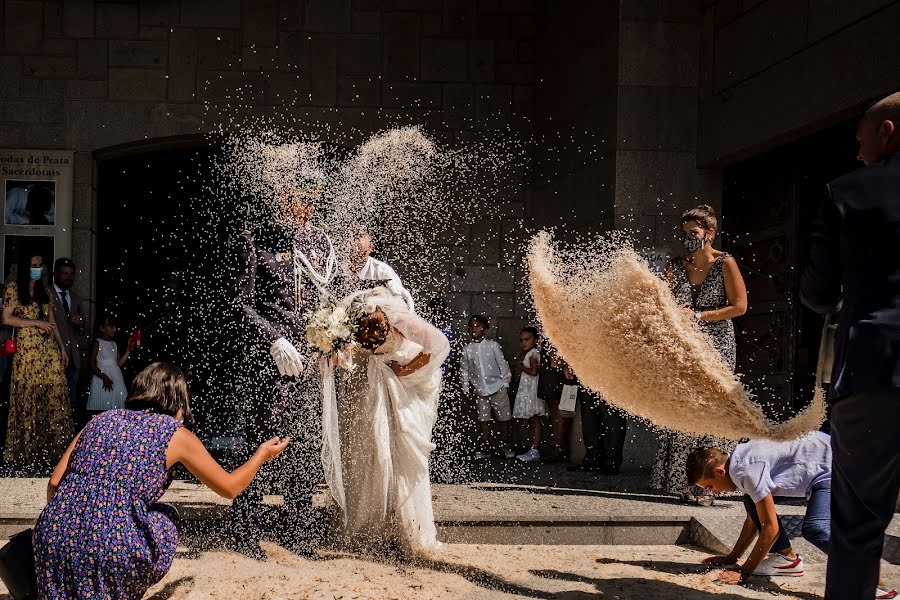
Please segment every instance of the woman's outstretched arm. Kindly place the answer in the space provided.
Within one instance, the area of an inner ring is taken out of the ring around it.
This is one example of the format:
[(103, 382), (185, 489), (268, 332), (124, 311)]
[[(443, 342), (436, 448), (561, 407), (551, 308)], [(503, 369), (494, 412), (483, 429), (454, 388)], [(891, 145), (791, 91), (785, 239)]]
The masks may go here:
[(66, 474), (70, 460), (71, 455), (80, 436), (80, 431), (75, 437), (67, 448), (54, 470), (48, 482), (47, 493), (47, 497), (48, 501), (52, 498)]
[(264, 463), (279, 455), (288, 446), (289, 438), (280, 439), (275, 437), (261, 444), (250, 459), (231, 473), (224, 470), (209, 453), (197, 436), (184, 428), (179, 428), (173, 436), (168, 447), (166, 457), (166, 466), (170, 467), (180, 462), (200, 481), (220, 496), (232, 500), (247, 488)]

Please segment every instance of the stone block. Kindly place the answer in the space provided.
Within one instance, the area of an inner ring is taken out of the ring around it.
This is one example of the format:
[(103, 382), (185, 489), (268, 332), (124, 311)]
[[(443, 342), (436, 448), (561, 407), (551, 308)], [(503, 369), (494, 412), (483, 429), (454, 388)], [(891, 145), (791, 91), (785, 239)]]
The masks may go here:
[(268, 88), (264, 74), (256, 73), (247, 73), (236, 71), (198, 71), (197, 78), (197, 99), (214, 103), (243, 102), (253, 99), (260, 103), (264, 98)]
[[(621, 20), (654, 20), (681, 23), (699, 23), (702, 18), (702, 7), (699, 1), (670, 0), (631, 0), (621, 3), (620, 12)], [(718, 5), (727, 4), (727, 0), (722, 0)]]
[(65, 119), (64, 101), (61, 99), (57, 100), (43, 100), (41, 103), (41, 122), (46, 123), (63, 123)]
[(229, 29), (197, 29), (197, 63), (200, 69), (225, 69), (237, 66), (240, 55), (240, 49), (237, 30)]
[(380, 92), (381, 84), (380, 80), (377, 76), (369, 75), (342, 75), (338, 81), (338, 104), (341, 106), (359, 106), (376, 107), (380, 105)]
[(510, 16), (502, 14), (479, 14), (475, 20), (474, 27), (474, 37), (482, 39), (502, 39), (511, 37), (512, 33), (512, 26)]
[(313, 35), (309, 41), (309, 47), (311, 60), (307, 68), (309, 72), (310, 82), (310, 96), (312, 104), (329, 106), (335, 104), (337, 99), (337, 37), (332, 35)]
[(272, 103), (277, 106), (282, 105), (299, 106), (310, 104), (310, 87), (309, 80), (306, 74), (302, 73), (273, 72), (268, 74), (268, 86)]
[(21, 92), (20, 96), (25, 99), (32, 98), (41, 98), (41, 85), (42, 81), (40, 79), (28, 78), (22, 79)]
[(451, 35), (470, 36), (472, 32), (475, 19), (476, 9), (476, 0), (445, 0), (442, 7), (441, 20), (442, 33)]
[(385, 108), (440, 108), (442, 103), (441, 90), (441, 84), (425, 83), (383, 83), (382, 96), (382, 103)]
[(535, 16), (531, 15), (518, 15), (513, 17), (511, 24), (511, 32), (513, 37), (521, 39), (534, 38), (537, 33), (537, 20)]
[(419, 19), (420, 29), (422, 38), (439, 37), (442, 35), (441, 22), (441, 17), (439, 13), (419, 13)]
[(139, 22), (139, 13), (137, 4), (97, 3), (95, 7), (95, 29), (97, 37), (110, 38), (134, 38), (138, 36)]
[(472, 314), (482, 314), (488, 316), (492, 319), (514, 317), (514, 295), (510, 293), (497, 294), (495, 293), (476, 293), (472, 295)]
[[(676, 88), (619, 86), (618, 91), (617, 142), (619, 148), (630, 150), (650, 150), (655, 149), (684, 151), (696, 148), (698, 99), (696, 90), (692, 88)], [(648, 119), (648, 115), (653, 115), (652, 119)]]
[(110, 40), (109, 45), (109, 66), (114, 67), (161, 67), (165, 65), (169, 47), (168, 42), (154, 41), (140, 41)]
[(448, 311), (452, 317), (466, 319), (472, 315), (472, 305), (471, 294), (465, 293), (444, 293), (443, 298), (447, 304)]
[(23, 146), (23, 134), (24, 126), (19, 124), (14, 124), (2, 123), (0, 126), (0, 146), (17, 148)]
[(2, 103), (2, 121), (13, 123), (37, 123), (41, 122), (41, 102), (32, 100), (8, 100)]
[(494, 56), (496, 61), (510, 63), (518, 61), (518, 41), (510, 39), (497, 39), (493, 40), (494, 48)]
[(386, 0), (352, 0), (351, 5), (354, 10), (379, 11), (385, 8)]
[(45, 38), (54, 38), (63, 35), (63, 9), (61, 1), (49, 1), (44, 3), (44, 30), (43, 34)]
[(491, 40), (470, 40), (468, 60), (469, 65), (468, 72), (468, 80), (475, 82), (490, 82), (494, 80), (495, 68), (495, 43)]
[(109, 69), (109, 86), (108, 95), (111, 100), (165, 100), (167, 92), (167, 86), (166, 73), (164, 69), (146, 69), (113, 68)]
[(92, 184), (94, 175), (94, 162), (91, 152), (83, 151), (75, 152), (75, 158), (73, 172), (73, 179), (76, 184)]
[(354, 10), (351, 15), (351, 30), (355, 33), (377, 33), (381, 31), (381, 12), (377, 11), (360, 11)]
[(83, 39), (78, 40), (77, 51), (77, 75), (79, 79), (106, 79), (108, 67), (108, 42), (104, 40)]
[(90, 182), (74, 183), (73, 190), (72, 221), (73, 230), (83, 230), (92, 228), (93, 214), (93, 188)]
[(139, 5), (139, 24), (145, 26), (163, 26), (172, 27), (179, 24), (179, 0), (140, 0)]
[(864, 17), (888, 5), (893, 4), (893, 0), (857, 0), (850, 2), (839, 0), (811, 0), (809, 4), (808, 41), (813, 42), (818, 40), (853, 23), (860, 18)]
[(167, 94), (168, 99), (174, 101), (193, 101), (196, 96), (196, 74), (198, 62), (198, 47), (197, 34), (194, 30), (182, 29), (173, 30), (168, 41), (168, 68), (167, 73), (168, 77)]
[(676, 214), (686, 206), (693, 205), (705, 187), (697, 167), (694, 152), (619, 151), (616, 155), (615, 211), (617, 216), (627, 214), (638, 216)]
[(53, 124), (30, 124), (24, 126), (24, 138), (30, 147), (43, 148), (49, 149), (62, 148), (66, 146), (66, 138), (65, 127)]
[(490, 265), (478, 265), (470, 266), (458, 266), (451, 275), (451, 290), (455, 292), (514, 292), (515, 288), (513, 271)]
[(24, 58), (24, 75), (44, 79), (62, 79), (75, 77), (77, 73), (77, 64), (74, 57), (29, 56)]
[(419, 22), (419, 16), (414, 13), (385, 13), (383, 17), (383, 57), (384, 61), (383, 74), (388, 81), (418, 79), (420, 69), (419, 52), (420, 47)]
[(73, 39), (63, 38), (50, 38), (43, 41), (41, 53), (52, 56), (66, 56), (71, 57), (75, 56), (77, 41)]
[(447, 127), (456, 129), (469, 127), (473, 127), (474, 113), (474, 92), (472, 84), (445, 84), (443, 87), (443, 111), (444, 122)]
[(167, 41), (171, 28), (160, 26), (139, 26), (139, 36), (140, 40), (157, 41)]
[(393, 0), (395, 9), (400, 10), (416, 10), (425, 12), (428, 11), (437, 11), (441, 10), (442, 0)]
[(619, 49), (619, 83), (625, 85), (681, 86), (690, 87), (696, 86), (698, 79), (699, 51), (699, 28), (692, 24), (677, 24), (673, 23), (628, 21), (621, 23)]
[(303, 23), (304, 2), (297, 0), (278, 0), (279, 7), (278, 12), (279, 17), (278, 28), (281, 31), (289, 31), (301, 29)]
[(270, 71), (277, 69), (276, 56), (277, 50), (273, 47), (264, 47), (254, 46), (252, 47), (243, 47), (241, 50), (241, 69), (249, 71)]
[(191, 27), (240, 29), (241, 25), (241, 0), (191, 0), (181, 3), (181, 25)]
[(99, 99), (106, 98), (108, 88), (106, 80), (79, 80), (67, 81), (66, 95), (70, 98), (81, 99)]
[(277, 0), (255, 0), (251, 2), (242, 2), (241, 37), (242, 46), (254, 46), (274, 47), (278, 42), (277, 28), (279, 8)]
[(22, 89), (22, 82), (23, 62), (21, 57), (15, 56), (0, 56), (0, 97), (5, 98), (15, 98), (20, 96)]
[(351, 5), (350, 0), (307, 0), (304, 17), (306, 30), (324, 32), (346, 32), (350, 30), (350, 19)]
[(726, 88), (761, 71), (798, 51), (806, 45), (808, 0), (784, 0), (780, 2), (768, 2), (756, 9), (745, 14), (717, 32), (715, 43), (715, 89)]
[(339, 74), (380, 74), (382, 67), (381, 53), (382, 43), (379, 36), (359, 35), (341, 36), (339, 40), (338, 64)]
[(467, 77), (467, 40), (432, 38), (422, 39), (421, 55), (422, 79), (428, 81), (465, 81)]
[(531, 84), (535, 82), (534, 65), (526, 63), (500, 63), (495, 66), (495, 76), (494, 80), (498, 83), (515, 84)]
[(5, 4), (4, 23), (4, 46), (7, 52), (16, 53), (31, 53), (40, 51), (43, 39), (43, 11), (41, 2), (30, 0), (7, 0)]
[(511, 119), (512, 86), (496, 85), (478, 85), (476, 89), (476, 124), (479, 129), (500, 129), (506, 127)]
[(94, 25), (95, 19), (94, 0), (64, 0), (63, 5), (63, 31), (66, 36), (73, 37), (81, 37), (86, 38), (94, 35)]
[(61, 100), (64, 98), (66, 86), (66, 81), (57, 79), (49, 79), (41, 81), (41, 98), (51, 100)]
[(500, 260), (500, 223), (496, 221), (489, 221), (479, 220), (474, 223), (471, 228), (471, 235), (470, 262), (476, 264), (497, 264)]

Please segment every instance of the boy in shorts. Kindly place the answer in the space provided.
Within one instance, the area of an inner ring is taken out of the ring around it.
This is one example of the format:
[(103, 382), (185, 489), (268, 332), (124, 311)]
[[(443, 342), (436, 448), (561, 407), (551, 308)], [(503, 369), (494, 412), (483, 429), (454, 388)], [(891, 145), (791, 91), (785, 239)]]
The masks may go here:
[(499, 343), (484, 337), (490, 326), (487, 318), (482, 315), (475, 315), (470, 318), (468, 326), (472, 341), (463, 350), (460, 367), (463, 393), (468, 395), (471, 389), (474, 393), (477, 412), (478, 426), (482, 447), (474, 453), (474, 458), (486, 458), (490, 456), (490, 421), (493, 413), (497, 421), (503, 445), (503, 453), (506, 458), (512, 458), (516, 455), (510, 444), (509, 422), (511, 418), (511, 414), (508, 390), (511, 378), (511, 372)]

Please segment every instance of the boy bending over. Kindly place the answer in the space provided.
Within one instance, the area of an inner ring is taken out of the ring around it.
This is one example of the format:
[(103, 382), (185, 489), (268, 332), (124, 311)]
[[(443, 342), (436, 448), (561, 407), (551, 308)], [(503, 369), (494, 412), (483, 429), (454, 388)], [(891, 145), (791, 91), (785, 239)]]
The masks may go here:
[[(750, 575), (775, 576), (803, 576), (804, 561), (793, 549), (775, 509), (774, 497), (806, 497), (807, 507), (802, 526), (802, 537), (827, 554), (830, 537), (831, 454), (830, 436), (821, 432), (813, 432), (795, 440), (786, 442), (755, 441), (739, 444), (730, 455), (713, 447), (696, 448), (689, 454), (686, 464), (687, 482), (715, 492), (742, 492), (747, 516), (735, 546), (727, 556), (709, 557), (703, 563), (724, 566), (735, 566), (756, 537), (756, 542), (749, 556), (737, 570), (724, 570), (719, 577), (721, 582), (731, 584), (743, 583)], [(897, 591), (885, 589), (881, 582), (875, 597), (879, 600), (897, 598)]]

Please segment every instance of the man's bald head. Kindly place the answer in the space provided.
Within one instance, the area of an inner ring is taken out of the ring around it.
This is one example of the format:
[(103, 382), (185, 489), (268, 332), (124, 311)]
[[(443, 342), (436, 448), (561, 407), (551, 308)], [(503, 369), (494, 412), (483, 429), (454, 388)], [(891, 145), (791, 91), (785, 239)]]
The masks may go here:
[(873, 164), (885, 156), (894, 152), (900, 147), (900, 91), (882, 99), (871, 106), (866, 112), (860, 122), (857, 133), (857, 137), (860, 147), (857, 158), (867, 165)]

